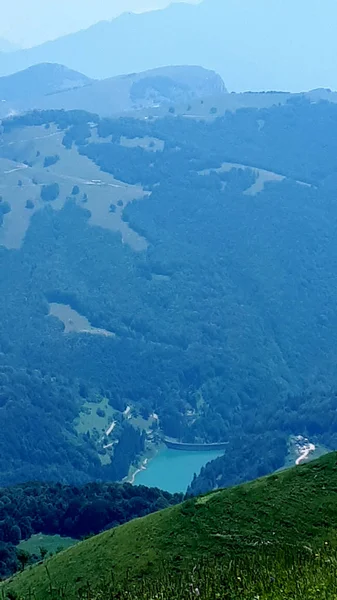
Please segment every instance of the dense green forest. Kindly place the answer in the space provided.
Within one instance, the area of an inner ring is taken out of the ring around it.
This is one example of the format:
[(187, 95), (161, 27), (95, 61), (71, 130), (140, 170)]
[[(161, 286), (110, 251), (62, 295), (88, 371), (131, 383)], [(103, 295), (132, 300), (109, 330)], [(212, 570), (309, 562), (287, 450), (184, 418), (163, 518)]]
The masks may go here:
[[(16, 548), (20, 541), (29, 539), (33, 534), (41, 533), (52, 535), (69, 536), (76, 539), (99, 533), (104, 530), (167, 507), (182, 500), (181, 495), (174, 495), (154, 489), (128, 484), (113, 484), (91, 483), (81, 487), (66, 486), (61, 484), (35, 483), (0, 489), (0, 578), (6, 577), (17, 570), (20, 564), (21, 550)], [(40, 557), (36, 556), (26, 559), (36, 561)]]
[[(72, 153), (74, 149), (122, 182), (141, 185), (150, 195), (127, 204), (122, 212), (125, 223), (147, 241), (147, 250), (137, 251), (122, 241), (121, 233), (90, 225), (90, 211), (82, 203), (96, 191), (79, 183), (79, 193), (70, 197), (61, 210), (54, 210), (52, 197), (33, 215), (22, 246), (14, 251), (0, 246), (0, 263), (3, 275), (0, 281), (0, 347), (2, 364), (30, 371), (38, 369), (48, 377), (84, 382), (94, 395), (98, 389), (119, 412), (132, 404), (146, 417), (153, 411), (157, 412), (162, 432), (183, 441), (229, 442), (225, 456), (204, 469), (201, 479), (193, 481), (192, 493), (220, 484), (227, 485), (270, 472), (284, 465), (289, 435), (302, 434), (333, 449), (337, 446), (337, 382), (335, 357), (337, 282), (335, 229), (337, 218), (335, 191), (337, 159), (337, 106), (323, 102), (315, 104), (300, 98), (285, 105), (262, 110), (244, 109), (207, 123), (176, 117), (144, 121), (128, 119), (110, 120), (79, 112), (43, 112), (11, 119), (3, 124), (5, 141), (30, 126), (58, 126), (63, 133), (63, 147)], [(86, 317), (93, 326), (116, 334), (112, 336), (65, 334), (61, 322), (48, 316), (50, 302), (64, 302)], [(82, 481), (98, 475), (88, 442), (80, 442), (86, 465), (79, 475), (75, 456), (63, 461), (63, 481)], [(112, 463), (99, 472), (102, 477), (118, 478), (142, 450), (142, 436), (133, 429), (134, 449), (127, 457), (120, 446), (121, 470)], [(163, 151), (151, 152), (141, 147), (124, 147), (119, 138), (154, 138), (166, 142)], [(25, 461), (23, 455), (3, 478), (3, 482), (20, 481)], [(24, 161), (24, 150), (5, 143), (1, 150), (2, 157)], [(274, 173), (256, 194), (253, 189), (258, 177), (254, 168), (265, 169)], [(69, 430), (79, 403), (72, 399), (66, 423)], [(216, 171), (224, 162), (243, 165), (230, 170)], [(51, 179), (62, 165), (62, 159), (48, 168)], [(44, 473), (33, 466), (29, 477), (42, 478)], [(40, 451), (47, 453), (48, 440), (43, 437)], [(3, 201), (10, 203), (10, 193), (3, 192)], [(58, 154), (51, 146), (48, 157)], [(13, 381), (4, 394), (11, 394)], [(32, 157), (31, 144), (26, 152)]]
[(121, 422), (112, 463), (103, 465), (100, 460), (96, 440), (88, 433), (79, 434), (74, 426), (74, 422), (80, 411), (85, 399), (96, 401), (95, 395), (85, 384), (73, 381), (61, 376), (57, 377), (35, 370), (26, 370), (0, 365), (0, 485), (4, 485), (31, 480), (35, 480), (84, 483), (95, 479), (109, 481), (120, 480), (127, 476), (130, 464), (141, 455), (144, 448), (144, 435), (126, 422)]

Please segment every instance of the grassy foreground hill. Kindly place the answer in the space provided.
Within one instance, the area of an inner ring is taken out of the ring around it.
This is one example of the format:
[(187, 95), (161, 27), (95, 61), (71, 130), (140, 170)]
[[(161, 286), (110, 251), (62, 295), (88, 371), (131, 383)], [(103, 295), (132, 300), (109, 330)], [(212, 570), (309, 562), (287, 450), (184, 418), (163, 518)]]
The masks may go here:
[[(44, 599), (62, 592), (64, 598), (76, 598), (81, 590), (87, 590), (85, 598), (114, 598), (125, 596), (106, 591), (102, 596), (88, 593), (112, 582), (115, 590), (121, 585), (122, 595), (129, 589), (137, 590), (132, 598), (148, 598), (156, 590), (160, 592), (159, 598), (181, 598), (198, 596), (202, 585), (202, 599), (218, 598), (335, 598), (337, 593), (335, 572), (337, 511), (337, 453), (332, 453), (314, 462), (240, 486), (214, 492), (202, 497), (190, 499), (180, 505), (129, 523), (83, 542), (50, 559), (45, 563), (24, 572), (4, 584), (3, 591), (11, 597)], [(189, 590), (187, 596), (182, 589)]]

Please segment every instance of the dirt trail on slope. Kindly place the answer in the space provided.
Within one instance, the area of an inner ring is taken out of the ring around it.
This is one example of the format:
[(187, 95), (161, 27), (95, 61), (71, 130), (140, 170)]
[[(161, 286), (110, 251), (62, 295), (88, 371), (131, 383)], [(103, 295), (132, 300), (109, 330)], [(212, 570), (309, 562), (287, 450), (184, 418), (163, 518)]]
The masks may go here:
[(297, 448), (299, 455), (295, 463), (297, 466), (304, 462), (308, 459), (310, 454), (316, 450), (316, 446), (312, 443), (310, 442), (306, 439), (302, 439), (301, 435), (299, 439), (302, 445), (298, 445)]

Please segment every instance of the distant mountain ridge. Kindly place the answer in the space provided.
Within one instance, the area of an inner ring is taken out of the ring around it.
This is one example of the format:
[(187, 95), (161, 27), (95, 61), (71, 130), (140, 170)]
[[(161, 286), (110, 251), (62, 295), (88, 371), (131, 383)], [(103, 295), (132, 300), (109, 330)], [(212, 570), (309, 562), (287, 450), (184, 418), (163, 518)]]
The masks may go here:
[[(0, 77), (0, 118), (34, 109), (43, 110), (55, 109), (74, 110), (81, 110), (107, 117), (124, 114), (142, 117), (148, 116), (161, 117), (169, 112), (187, 117), (204, 118), (220, 116), (228, 110), (233, 111), (247, 107), (261, 108), (285, 103), (294, 95), (282, 92), (229, 94), (221, 77), (215, 72), (196, 66), (183, 65), (163, 67), (144, 72), (127, 74), (102, 80), (91, 79), (83, 74), (59, 64), (43, 63), (28, 68), (12, 75)], [(321, 88), (310, 91), (303, 94), (311, 101), (316, 102), (322, 100), (337, 102), (337, 94), (328, 89)]]
[(19, 46), (3, 38), (0, 38), (0, 52), (6, 52), (4, 53), (17, 51), (20, 49)]
[(80, 109), (107, 116), (128, 110), (132, 110), (165, 104), (189, 103), (193, 100), (214, 95), (223, 95), (227, 92), (224, 82), (217, 73), (195, 66), (187, 66), (165, 67), (146, 72), (129, 74), (103, 80), (93, 80), (80, 73), (58, 64), (45, 63), (36, 65), (18, 73), (0, 78), (0, 116), (3, 117), (14, 112), (21, 112), (31, 109)]
[[(289, 0), (275, 6), (266, 0), (243, 0), (239, 3), (235, 0), (205, 0), (199, 4), (172, 4), (165, 9), (139, 14), (124, 14), (110, 22), (101, 22), (87, 29), (32, 48), (0, 56), (0, 75), (6, 75), (39, 63), (48, 62), (63, 64), (92, 78), (104, 78), (176, 64), (197, 64), (217, 72), (223, 77), (230, 90), (287, 90), (295, 92), (321, 87), (337, 87), (334, 59), (337, 47), (333, 29), (325, 15), (333, 12), (335, 6), (332, 0), (326, 0), (324, 12), (316, 2), (309, 12), (305, 0), (299, 0), (295, 4)], [(313, 44), (318, 27), (324, 44)]]
[(90, 83), (90, 79), (84, 75), (67, 68), (62, 65), (43, 63), (29, 68), (12, 75), (0, 78), (0, 97), (2, 101), (20, 101), (24, 98), (27, 103), (34, 98), (47, 95), (77, 87), (81, 87)]

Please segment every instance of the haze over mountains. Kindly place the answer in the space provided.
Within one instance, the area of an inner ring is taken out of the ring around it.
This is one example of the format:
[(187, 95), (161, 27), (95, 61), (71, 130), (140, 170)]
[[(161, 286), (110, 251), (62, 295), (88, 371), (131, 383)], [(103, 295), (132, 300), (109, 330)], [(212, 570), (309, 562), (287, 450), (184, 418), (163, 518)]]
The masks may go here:
[(25, 104), (25, 108), (29, 108), (30, 102), (39, 97), (70, 89), (73, 87), (81, 87), (90, 83), (91, 80), (86, 76), (56, 64), (41, 64), (29, 68), (24, 71), (19, 72), (12, 75), (0, 78), (0, 97), (2, 102), (19, 102), (24, 100)]
[(95, 2), (91, 0), (58, 0), (58, 2), (41, 2), (41, 0), (16, 0), (16, 3), (1, 3), (0, 36), (20, 44), (21, 48), (28, 48), (43, 43), (88, 27), (102, 20), (110, 20), (125, 12), (134, 12), (139, 13), (164, 8), (172, 2), (185, 2), (196, 3), (201, 0), (99, 0)]
[(226, 94), (226, 88), (220, 76), (215, 73), (199, 67), (182, 66), (161, 68), (146, 72), (99, 80), (94, 80), (61, 65), (44, 63), (5, 77), (0, 77), (0, 118), (16, 112), (22, 112), (32, 109), (81, 109), (107, 116), (141, 108), (171, 104), (188, 103), (197, 98), (206, 98), (213, 95), (220, 96)]
[[(0, 77), (0, 118), (32, 110), (60, 109), (69, 110), (83, 110), (103, 116), (161, 117), (170, 114), (209, 119), (224, 114), (227, 110), (232, 111), (247, 107), (263, 108), (286, 103), (294, 95), (284, 92), (228, 93), (223, 80), (216, 72), (195, 66), (183, 66), (163, 67), (144, 72), (118, 76), (101, 80), (91, 79), (80, 73), (58, 64), (42, 63), (28, 68), (8, 76)], [(331, 102), (337, 102), (337, 94), (327, 89), (316, 89), (302, 94), (312, 101), (325, 100)]]
[[(0, 253), (7, 266), (12, 259), (11, 280), (4, 283), (0, 343), (1, 360), (22, 370), (12, 376), (0, 372), (6, 403), (8, 382), (18, 396), (17, 380), (23, 378), (45, 405), (43, 377), (56, 375), (54, 395), (59, 397), (65, 375), (73, 409), (66, 418), (55, 408), (56, 433), (41, 442), (47, 474), (53, 470), (49, 440), (61, 435), (57, 448), (64, 447), (64, 427), (72, 427), (71, 451), (80, 432), (70, 424), (82, 414), (83, 398), (110, 404), (96, 410), (108, 417), (106, 431), (116, 413), (123, 426), (114, 430), (115, 439), (105, 447), (92, 445), (90, 436), (82, 439), (84, 459), (73, 458), (68, 468), (62, 456), (54, 458), (54, 477), (73, 482), (100, 477), (122, 479), (142, 458), (153, 413), (157, 415), (159, 435), (177, 439), (177, 443), (228, 444), (227, 450), (238, 462), (230, 473), (222, 457), (193, 480), (193, 492), (231, 483), (282, 467), (287, 456), (289, 436), (316, 436), (314, 443), (335, 448), (337, 432), (334, 423), (322, 426), (322, 416), (335, 410), (331, 386), (335, 385), (334, 346), (330, 330), (321, 332), (325, 312), (314, 326), (317, 306), (329, 305), (329, 294), (337, 293), (329, 281), (331, 254), (323, 241), (336, 233), (324, 224), (333, 197), (335, 176), (336, 93), (320, 88), (301, 95), (282, 92), (230, 94), (218, 72), (191, 63), (217, 63), (220, 72), (258, 80), (258, 71), (243, 68), (249, 56), (265, 76), (286, 77), (279, 63), (269, 73), (266, 61), (285, 61), (284, 54), (259, 53), (271, 43), (275, 14), (260, 0), (253, 10), (244, 0), (240, 23), (237, 3), (206, 0), (199, 5), (175, 4), (164, 10), (140, 15), (130, 14), (32, 49), (0, 55), (4, 71), (23, 63), (44, 60), (0, 79), (0, 117), (15, 116), (2, 122), (0, 153)], [(311, 429), (302, 414), (311, 415), (316, 408), (307, 392), (309, 378), (318, 364), (329, 407), (318, 411)], [(6, 458), (0, 481), (21, 480), (22, 470), (42, 473), (41, 457), (24, 466), (22, 452), (8, 470)], [(272, 428), (255, 429), (257, 398), (261, 426), (266, 385), (275, 382), (267, 402), (277, 407)], [(285, 264), (289, 311), (278, 273), (273, 283), (266, 256), (274, 256), (274, 264)], [(267, 35), (248, 49), (249, 34), (265, 10)], [(124, 427), (124, 412), (141, 411), (146, 429)], [(286, 413), (290, 396), (303, 395), (302, 406), (291, 420)], [(239, 453), (253, 445), (255, 450), (247, 466), (237, 459)], [(316, 277), (319, 283), (307, 304), (303, 288)], [(285, 239), (274, 245), (286, 204)], [(310, 222), (299, 226), (288, 210), (297, 209)], [(130, 450), (123, 463), (109, 447), (121, 441), (121, 455)], [(322, 272), (315, 256), (316, 246), (326, 258)], [(141, 64), (171, 64), (134, 73)], [(292, 227), (296, 233), (298, 265), (295, 270)], [(209, 324), (209, 289), (213, 294), (214, 314)], [(42, 373), (32, 381), (30, 371), (38, 365)], [(24, 415), (28, 414), (31, 394), (27, 392)], [(21, 294), (8, 301), (9, 294), (16, 292), (20, 281)], [(99, 80), (105, 73), (131, 71)], [(244, 417), (238, 421), (234, 408), (237, 404)], [(77, 238), (76, 252), (65, 247)], [(319, 212), (316, 205), (325, 201), (326, 208)], [(97, 275), (91, 265), (107, 271)], [(254, 242), (263, 239), (268, 251)], [(274, 302), (282, 294), (284, 307)], [(305, 299), (292, 307), (295, 296)], [(76, 382), (84, 380), (85, 394)], [(306, 242), (314, 236), (315, 249)], [(47, 253), (52, 261), (45, 271)], [(295, 9), (291, 14), (295, 22), (299, 15)], [(266, 356), (273, 357), (266, 370)], [(247, 351), (253, 339), (255, 351)], [(267, 456), (261, 467), (259, 455)]]
[[(312, 3), (309, 11), (305, 0), (299, 0), (295, 3), (286, 0), (281, 4), (271, 3), (267, 0), (258, 0), (253, 3), (248, 0), (205, 0), (200, 4), (173, 4), (166, 9), (138, 15), (125, 14), (110, 22), (102, 22), (88, 29), (33, 48), (0, 57), (0, 74), (6, 75), (38, 63), (49, 62), (63, 64), (92, 78), (103, 78), (175, 64), (193, 64), (217, 71), (222, 76), (231, 91), (279, 89), (297, 91), (319, 87), (337, 87), (337, 78), (334, 59), (337, 43), (330, 20), (325, 18), (327, 14), (334, 14), (335, 6), (332, 0), (326, 0), (324, 12), (316, 1)], [(317, 31), (324, 42), (320, 43), (317, 36)]]
[[(0, 39), (0, 595), (3, 600), (59, 600), (187, 600), (326, 600), (337, 597), (336, 497), (337, 479), (337, 446), (337, 380), (336, 357), (337, 319), (337, 105), (336, 43), (332, 0), (326, 0), (325, 13), (315, 0), (277, 3), (266, 0), (193, 0), (146, 14), (128, 14), (31, 49), (17, 51)], [(109, 0), (98, 2), (97, 15), (92, 0), (62, 0), (56, 3), (18, 0), (15, 10), (36, 19), (36, 29), (27, 35), (41, 35), (44, 19), (59, 13), (43, 39), (69, 14), (79, 29), (88, 8), (98, 21)], [(140, 9), (163, 6), (169, 0), (125, 0)], [(1, 9), (0, 34), (6, 37), (11, 9)], [(122, 0), (110, 0), (115, 11)], [(67, 21), (62, 31), (73, 31)]]
[(13, 51), (19, 50), (19, 46), (16, 45), (3, 38), (0, 38), (0, 52), (15, 52)]

